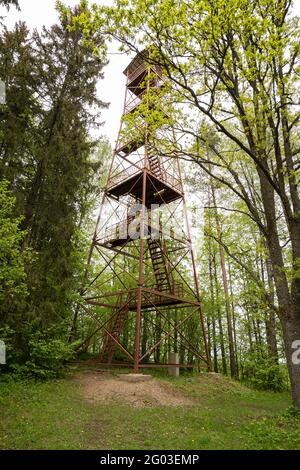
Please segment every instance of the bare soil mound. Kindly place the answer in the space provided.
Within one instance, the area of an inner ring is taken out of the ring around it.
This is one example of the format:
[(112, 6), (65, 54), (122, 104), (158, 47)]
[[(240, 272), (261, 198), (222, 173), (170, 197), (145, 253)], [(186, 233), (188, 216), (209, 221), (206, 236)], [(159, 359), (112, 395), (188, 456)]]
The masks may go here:
[(105, 372), (82, 372), (74, 376), (74, 380), (78, 383), (84, 396), (89, 402), (96, 403), (101, 403), (114, 402), (125, 403), (135, 407), (164, 406), (184, 406), (193, 405), (193, 402), (186, 397), (169, 384), (163, 383), (157, 379), (153, 378), (143, 382), (128, 382), (115, 375)]

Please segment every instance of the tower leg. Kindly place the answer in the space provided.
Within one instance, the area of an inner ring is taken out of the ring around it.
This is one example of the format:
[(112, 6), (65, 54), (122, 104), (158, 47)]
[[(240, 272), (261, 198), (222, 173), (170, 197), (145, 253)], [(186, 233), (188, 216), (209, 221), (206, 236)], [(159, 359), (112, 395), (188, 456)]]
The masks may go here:
[(136, 316), (136, 321), (135, 340), (135, 344), (134, 365), (134, 371), (135, 373), (139, 373), (139, 369), (140, 349), (140, 341), (141, 319), (141, 314), (142, 292), (142, 286), (139, 286), (138, 289), (137, 309)]
[(141, 218), (140, 229), (140, 246), (139, 269), (138, 287), (137, 296), (137, 305), (136, 320), (135, 343), (134, 366), (134, 372), (137, 373), (139, 372), (140, 346), (141, 316), (142, 306), (142, 298), (143, 276), (144, 250), (145, 242), (144, 238), (145, 236), (145, 224), (146, 206), (145, 208), (146, 200), (146, 196), (147, 174), (144, 168), (143, 177), (142, 204)]

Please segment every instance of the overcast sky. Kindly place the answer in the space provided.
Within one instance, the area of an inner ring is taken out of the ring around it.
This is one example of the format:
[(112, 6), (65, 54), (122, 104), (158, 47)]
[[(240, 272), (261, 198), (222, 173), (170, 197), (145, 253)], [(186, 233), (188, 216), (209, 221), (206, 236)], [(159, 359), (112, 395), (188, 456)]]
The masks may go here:
[[(118, 52), (118, 44), (113, 44), (109, 46), (109, 52), (113, 55), (109, 55), (110, 64), (105, 68), (105, 79), (99, 83), (99, 97), (105, 101), (110, 102), (110, 106), (108, 110), (104, 110), (102, 114), (105, 124), (102, 128), (101, 133), (106, 134), (109, 138), (113, 146), (119, 129), (120, 116), (122, 115), (124, 96), (125, 78), (122, 73), (130, 59), (127, 55), (115, 55), (114, 53)], [(55, 0), (18, 0), (22, 11), (18, 12), (12, 7), (8, 14), (5, 9), (0, 7), (0, 16), (5, 14), (6, 18), (5, 22), (9, 27), (13, 27), (14, 23), (19, 20), (24, 20), (30, 28), (36, 28), (40, 29), (44, 25), (49, 26), (57, 21), (58, 16), (55, 10)], [(296, 13), (300, 15), (300, 0), (294, 0), (294, 8)], [(107, 4), (112, 4), (114, 0), (93, 0), (92, 3)], [(71, 6), (78, 4), (79, 0), (64, 0), (65, 4)]]

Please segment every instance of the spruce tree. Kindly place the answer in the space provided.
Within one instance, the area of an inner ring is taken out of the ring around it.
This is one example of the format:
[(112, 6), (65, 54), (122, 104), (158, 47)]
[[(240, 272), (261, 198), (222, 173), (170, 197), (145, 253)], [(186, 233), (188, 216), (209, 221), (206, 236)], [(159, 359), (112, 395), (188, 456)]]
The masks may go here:
[[(103, 69), (106, 64), (104, 42), (100, 33), (94, 32), (92, 39), (99, 53), (89, 47), (80, 29), (73, 25), (73, 18), (87, 7), (82, 5), (74, 9), (59, 6), (59, 22), (50, 28), (30, 33), (25, 24), (19, 22), (11, 32), (3, 26), (0, 36), (0, 78), (6, 84), (6, 102), (0, 106), (0, 178), (8, 181), (9, 188), (17, 200), (13, 210), (16, 217), (22, 216), (21, 231), (27, 234), (22, 243), (22, 252), (30, 248), (34, 254), (34, 261), (26, 266), (28, 296), (23, 308), (18, 341), (25, 354), (30, 353), (27, 347), (32, 336), (38, 331), (43, 331), (45, 337), (61, 335), (66, 338), (75, 296), (80, 283), (78, 277), (83, 269), (84, 223), (98, 190), (95, 185), (101, 163), (110, 149), (105, 142), (100, 143), (90, 137), (92, 128), (102, 125), (99, 120), (101, 109), (107, 105), (97, 98), (97, 82), (103, 78)], [(6, 324), (13, 323), (18, 317), (12, 310)]]
[[(74, 277), (77, 263), (75, 249), (77, 242), (77, 229), (82, 213), (85, 209), (86, 189), (92, 176), (95, 163), (91, 162), (91, 155), (97, 142), (90, 139), (89, 132), (92, 125), (99, 125), (99, 111), (106, 105), (97, 98), (97, 81), (103, 77), (102, 70), (106, 63), (100, 55), (96, 55), (89, 49), (79, 28), (69, 29), (72, 21), (72, 15), (80, 13), (76, 7), (75, 12), (70, 9), (60, 11), (60, 23), (49, 29), (44, 28), (41, 34), (35, 32), (33, 37), (35, 46), (35, 72), (41, 83), (37, 91), (42, 108), (41, 117), (38, 128), (39, 138), (34, 152), (35, 172), (26, 201), (24, 227), (29, 233), (27, 242), (38, 254), (38, 259), (29, 276), (31, 284), (31, 309), (39, 320), (41, 327), (46, 327), (69, 316), (71, 305), (69, 300), (77, 286)], [(99, 33), (94, 33), (93, 41), (100, 50), (103, 46), (103, 39)]]

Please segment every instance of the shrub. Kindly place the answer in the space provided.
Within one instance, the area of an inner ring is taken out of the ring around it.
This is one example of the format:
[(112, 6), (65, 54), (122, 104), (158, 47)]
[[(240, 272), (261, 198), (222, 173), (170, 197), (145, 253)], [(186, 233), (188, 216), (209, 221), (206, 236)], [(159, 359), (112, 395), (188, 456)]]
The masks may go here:
[(23, 376), (33, 376), (39, 379), (46, 379), (62, 377), (65, 370), (64, 363), (73, 357), (74, 353), (73, 345), (65, 343), (62, 339), (51, 339), (47, 340), (43, 339), (33, 339), (29, 342), (30, 354), (29, 359), (23, 364), (12, 364), (11, 369), (17, 374)]
[(261, 358), (255, 357), (256, 358), (249, 357), (251, 358), (247, 358), (243, 365), (243, 380), (249, 385), (256, 389), (261, 390), (270, 390), (276, 392), (287, 390), (288, 386), (288, 382), (287, 373), (284, 366), (277, 364), (272, 360), (260, 357)]

